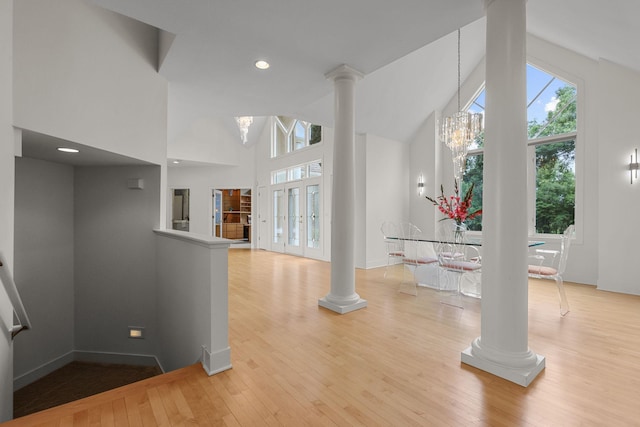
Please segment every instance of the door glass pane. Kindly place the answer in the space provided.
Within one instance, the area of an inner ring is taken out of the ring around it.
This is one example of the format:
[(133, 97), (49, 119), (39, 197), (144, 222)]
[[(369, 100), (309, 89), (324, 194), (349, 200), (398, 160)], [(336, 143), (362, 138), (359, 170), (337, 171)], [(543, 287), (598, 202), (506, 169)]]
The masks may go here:
[(221, 234), (222, 222), (222, 192), (216, 191), (214, 199), (215, 203), (214, 204), (214, 235), (221, 238), (222, 232)]
[(288, 193), (288, 246), (296, 246), (296, 247), (300, 245), (300, 213), (299, 194), (300, 190), (297, 186), (296, 188), (289, 188)]
[(307, 219), (307, 247), (316, 249), (319, 248), (320, 242), (320, 202), (319, 198), (320, 194), (319, 189), (319, 185), (311, 185), (307, 187), (307, 203), (306, 207)]
[(273, 222), (273, 243), (283, 243), (283, 239), (284, 213), (284, 205), (283, 190), (273, 190)]

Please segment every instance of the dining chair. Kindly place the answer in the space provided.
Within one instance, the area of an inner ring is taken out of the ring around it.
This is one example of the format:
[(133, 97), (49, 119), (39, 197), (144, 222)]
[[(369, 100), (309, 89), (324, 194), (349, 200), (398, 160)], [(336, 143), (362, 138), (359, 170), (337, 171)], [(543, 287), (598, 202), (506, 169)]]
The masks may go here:
[[(442, 303), (463, 308), (461, 297), (461, 280), (463, 276), (467, 277), (473, 275), (470, 279), (474, 282), (479, 282), (482, 267), (480, 253), (477, 247), (468, 244), (463, 240), (461, 241), (454, 236), (456, 225), (454, 221), (448, 220), (444, 220), (439, 227), (437, 235), (439, 241), (437, 248), (438, 261), (440, 269), (440, 291), (451, 292), (450, 298), (441, 299)], [(453, 276), (454, 278), (454, 285), (452, 290), (448, 285), (449, 281), (443, 278)]]
[(405, 245), (404, 248), (403, 266), (404, 264), (403, 278), (398, 290), (399, 292), (417, 296), (418, 290), (418, 285), (417, 272), (418, 268), (427, 265), (437, 263), (437, 258), (428, 252), (429, 247), (427, 242), (421, 241), (422, 232), (416, 225), (409, 223), (402, 223), (401, 227), (403, 231), (403, 237)]
[(536, 249), (534, 254), (529, 257), (531, 263), (528, 267), (528, 276), (532, 278), (554, 280), (558, 289), (560, 306), (560, 312), (561, 316), (565, 316), (570, 310), (563, 282), (563, 275), (566, 267), (571, 241), (575, 234), (575, 226), (572, 224), (567, 227), (562, 236), (560, 246), (560, 250)]
[(393, 263), (401, 262), (404, 257), (404, 240), (402, 240), (403, 234), (401, 228), (397, 223), (389, 221), (384, 221), (382, 224), (380, 229), (383, 236), (387, 261), (384, 276), (386, 278), (390, 264)]

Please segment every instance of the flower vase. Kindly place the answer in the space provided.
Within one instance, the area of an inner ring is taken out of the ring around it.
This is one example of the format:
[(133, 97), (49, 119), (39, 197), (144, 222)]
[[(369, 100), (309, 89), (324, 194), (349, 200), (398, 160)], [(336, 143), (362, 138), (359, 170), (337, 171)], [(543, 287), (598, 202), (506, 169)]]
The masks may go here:
[(455, 244), (463, 244), (465, 241), (465, 239), (467, 228), (466, 224), (462, 223), (456, 223), (454, 227), (454, 231), (453, 235)]

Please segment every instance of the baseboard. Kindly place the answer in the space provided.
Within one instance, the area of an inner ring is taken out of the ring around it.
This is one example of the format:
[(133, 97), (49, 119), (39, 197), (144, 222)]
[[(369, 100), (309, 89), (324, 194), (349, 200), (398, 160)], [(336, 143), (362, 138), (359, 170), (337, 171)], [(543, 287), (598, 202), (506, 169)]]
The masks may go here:
[(207, 347), (203, 345), (202, 348), (201, 364), (206, 373), (210, 376), (214, 375), (218, 373), (232, 368), (230, 357), (230, 346), (212, 353), (208, 351)]
[(152, 355), (131, 354), (108, 352), (82, 351), (76, 350), (74, 353), (74, 361), (78, 361), (94, 363), (119, 364), (143, 366), (158, 366), (164, 372), (160, 363), (156, 356)]
[(152, 355), (127, 354), (121, 353), (100, 352), (80, 351), (76, 350), (65, 354), (51, 361), (14, 378), (13, 385), (13, 390), (16, 391), (23, 387), (36, 381), (54, 371), (74, 361), (78, 361), (94, 363), (119, 364), (143, 366), (158, 366), (162, 372), (165, 372), (156, 356)]
[[(387, 265), (387, 261), (388, 260), (385, 259), (381, 260), (371, 260), (366, 262), (366, 266), (365, 269), (371, 269), (375, 268), (386, 267)], [(394, 259), (389, 262), (389, 266), (390, 265), (402, 264), (402, 260), (398, 260)]]
[(43, 377), (75, 360), (73, 351), (71, 351), (25, 373), (14, 378), (13, 383), (13, 390), (15, 391)]

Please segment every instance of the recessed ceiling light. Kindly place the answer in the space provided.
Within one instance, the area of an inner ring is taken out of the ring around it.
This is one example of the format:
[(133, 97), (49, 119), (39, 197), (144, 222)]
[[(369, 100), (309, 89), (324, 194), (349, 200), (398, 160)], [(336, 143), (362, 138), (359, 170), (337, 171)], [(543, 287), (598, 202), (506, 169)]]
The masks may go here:
[(171, 163), (175, 164), (179, 164), (180, 162), (177, 160), (175, 160)]
[(79, 150), (71, 148), (61, 147), (59, 147), (58, 150), (59, 151), (67, 153), (78, 153), (79, 151)]
[(270, 65), (267, 61), (263, 60), (257, 60), (255, 63), (255, 67), (259, 69), (264, 70), (268, 69), (270, 66)]

